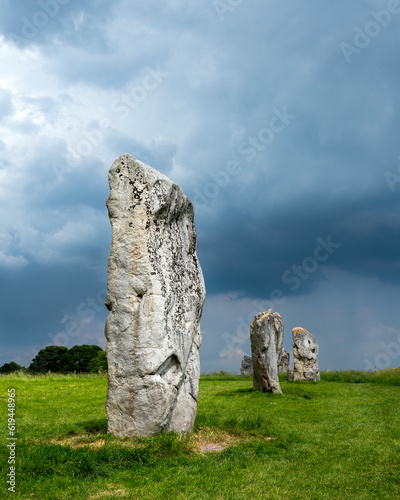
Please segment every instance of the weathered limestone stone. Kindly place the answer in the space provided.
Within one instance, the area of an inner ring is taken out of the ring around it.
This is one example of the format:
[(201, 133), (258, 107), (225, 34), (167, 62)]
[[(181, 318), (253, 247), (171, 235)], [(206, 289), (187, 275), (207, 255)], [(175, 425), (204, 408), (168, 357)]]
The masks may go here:
[(289, 365), (290, 359), (290, 353), (283, 348), (282, 349), (280, 359), (280, 361), (278, 361), (278, 370), (279, 374), (286, 374)]
[(292, 381), (293, 377), (292, 370), (291, 366), (288, 366), (287, 371), (287, 379), (288, 381)]
[[(290, 358), (290, 353), (283, 348), (282, 349), (281, 353), (278, 359), (278, 374), (286, 374), (289, 366)], [(241, 375), (249, 376), (253, 374), (252, 356), (245, 354), (242, 360), (241, 365), (240, 371)]]
[(253, 374), (253, 389), (265, 392), (282, 393), (279, 381), (278, 372), (278, 364), (282, 349), (282, 345), (284, 334), (284, 326), (281, 317), (278, 313), (273, 313), (271, 309), (267, 311), (256, 315), (251, 325), (250, 334), (252, 354)]
[(243, 375), (248, 376), (253, 374), (252, 357), (246, 354), (245, 354), (242, 360), (241, 365), (240, 371), (241, 375)]
[(107, 339), (108, 383), (106, 407), (109, 432), (118, 437), (127, 436), (147, 437), (170, 431), (180, 432), (192, 430), (196, 414), (200, 368), (198, 351), (201, 343), (200, 322), (205, 295), (205, 287), (201, 268), (197, 259), (193, 205), (180, 188), (164, 175), (125, 153), (112, 164), (109, 174), (110, 193), (107, 204), (112, 230), (112, 240), (108, 268), (108, 287), (106, 305), (110, 312), (106, 323), (105, 334)]
[(319, 381), (320, 379), (320, 374), (318, 364), (318, 355), (319, 349), (318, 344), (314, 336), (309, 332), (302, 328), (298, 327), (293, 329), (292, 334), (293, 355), (294, 363), (294, 381), (300, 380)]

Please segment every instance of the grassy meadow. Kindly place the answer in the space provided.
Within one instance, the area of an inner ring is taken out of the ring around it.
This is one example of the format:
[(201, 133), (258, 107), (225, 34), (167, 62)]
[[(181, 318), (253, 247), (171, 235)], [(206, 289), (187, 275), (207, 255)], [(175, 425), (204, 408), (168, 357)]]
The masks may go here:
[[(6, 375), (0, 376), (1, 468), (0, 499), (70, 500), (89, 499), (327, 499), (400, 499), (400, 369), (379, 372), (324, 372), (320, 383), (280, 381), (284, 395), (266, 394), (252, 391), (252, 378), (226, 374), (205, 375), (201, 377), (198, 410), (194, 433), (188, 436), (167, 434), (148, 439), (120, 440), (106, 434), (105, 403), (107, 380), (105, 375), (47, 376)], [(16, 390), (16, 493), (7, 492), (8, 455), (7, 391), (10, 387)], [(204, 445), (220, 445), (221, 451), (204, 451)]]

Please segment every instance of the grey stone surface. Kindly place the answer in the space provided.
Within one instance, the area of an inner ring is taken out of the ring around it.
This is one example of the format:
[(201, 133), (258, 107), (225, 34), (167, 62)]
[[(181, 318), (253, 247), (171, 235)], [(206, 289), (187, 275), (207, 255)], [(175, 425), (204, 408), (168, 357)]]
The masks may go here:
[(320, 379), (320, 375), (318, 361), (319, 346), (314, 336), (309, 332), (302, 328), (298, 327), (293, 329), (292, 334), (293, 355), (294, 369), (294, 381), (300, 380), (319, 381)]
[(290, 361), (290, 353), (283, 348), (282, 349), (281, 354), (278, 363), (278, 370), (279, 374), (286, 374)]
[(251, 325), (250, 334), (252, 354), (253, 374), (253, 389), (265, 392), (282, 393), (279, 381), (278, 372), (278, 364), (282, 350), (282, 345), (284, 334), (284, 326), (281, 317), (278, 313), (273, 313), (270, 308), (268, 311), (256, 315)]
[(291, 366), (288, 366), (287, 371), (287, 379), (288, 381), (292, 381), (293, 379), (293, 375)]
[(252, 357), (246, 354), (245, 354), (243, 358), (241, 363), (240, 374), (248, 376), (253, 374)]
[(125, 153), (112, 164), (109, 174), (110, 193), (107, 204), (112, 230), (112, 240), (108, 268), (108, 285), (106, 305), (110, 311), (106, 324), (108, 371), (108, 386), (106, 406), (109, 432), (116, 436), (150, 436), (169, 431), (181, 432), (192, 430), (196, 414), (200, 368), (198, 351), (201, 343), (200, 322), (205, 295), (205, 287), (201, 268), (196, 255), (196, 239), (193, 205), (179, 187), (164, 175)]

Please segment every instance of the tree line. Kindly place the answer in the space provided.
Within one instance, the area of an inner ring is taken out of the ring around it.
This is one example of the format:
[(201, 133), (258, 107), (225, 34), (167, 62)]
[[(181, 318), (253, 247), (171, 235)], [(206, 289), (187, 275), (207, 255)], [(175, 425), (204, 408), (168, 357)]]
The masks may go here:
[(21, 366), (14, 362), (7, 363), (0, 367), (0, 374), (5, 374), (17, 371), (25, 371), (32, 374), (47, 373), (47, 372), (68, 374), (69, 373), (86, 373), (107, 371), (107, 363), (106, 352), (96, 345), (77, 345), (69, 349), (64, 346), (56, 346), (52, 345), (41, 349), (33, 359), (28, 368)]

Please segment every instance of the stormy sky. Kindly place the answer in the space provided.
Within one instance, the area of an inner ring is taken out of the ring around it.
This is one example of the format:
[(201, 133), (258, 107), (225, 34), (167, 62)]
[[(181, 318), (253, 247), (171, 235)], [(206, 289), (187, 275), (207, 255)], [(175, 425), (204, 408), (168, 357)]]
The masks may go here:
[(178, 0), (91, 0), (0, 0), (0, 331), (1, 337), (0, 364), (13, 361), (26, 366), (40, 349), (48, 345), (98, 344), (105, 348), (104, 325), (108, 312), (104, 306), (111, 232), (105, 204), (109, 192), (107, 174), (114, 159), (127, 152), (164, 173), (179, 185), (194, 203), (199, 257), (208, 291), (202, 319), (203, 344), (200, 351), (203, 373), (215, 370), (239, 371), (242, 355), (250, 352), (249, 325), (255, 314), (270, 308), (281, 313), (285, 327), (284, 348), (291, 350), (291, 329), (298, 326), (308, 329), (320, 343), (320, 369), (383, 368), (400, 366), (400, 261), (399, 254), (400, 232), (400, 64), (400, 0), (362, 0), (354, 1)]

